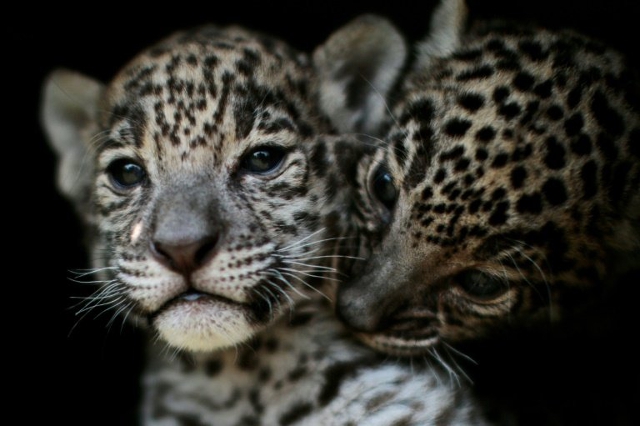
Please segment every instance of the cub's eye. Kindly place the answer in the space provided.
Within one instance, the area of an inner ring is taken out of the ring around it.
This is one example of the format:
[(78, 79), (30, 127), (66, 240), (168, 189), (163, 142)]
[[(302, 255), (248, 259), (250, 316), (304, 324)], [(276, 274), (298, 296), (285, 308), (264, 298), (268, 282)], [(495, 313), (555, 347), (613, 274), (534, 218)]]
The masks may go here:
[(108, 166), (107, 171), (113, 184), (121, 189), (129, 189), (143, 182), (146, 178), (146, 173), (143, 167), (129, 159), (119, 159), (114, 161)]
[(398, 197), (398, 191), (389, 172), (383, 167), (379, 167), (374, 174), (371, 186), (372, 186), (372, 192), (384, 206), (391, 210), (395, 204)]
[(460, 273), (455, 279), (460, 288), (469, 295), (481, 299), (488, 300), (496, 297), (502, 294), (508, 290), (507, 283), (501, 279), (482, 272), (471, 270)]
[(259, 147), (245, 155), (240, 164), (241, 169), (251, 173), (262, 174), (266, 174), (275, 170), (282, 162), (285, 156), (285, 150), (279, 147), (267, 146)]

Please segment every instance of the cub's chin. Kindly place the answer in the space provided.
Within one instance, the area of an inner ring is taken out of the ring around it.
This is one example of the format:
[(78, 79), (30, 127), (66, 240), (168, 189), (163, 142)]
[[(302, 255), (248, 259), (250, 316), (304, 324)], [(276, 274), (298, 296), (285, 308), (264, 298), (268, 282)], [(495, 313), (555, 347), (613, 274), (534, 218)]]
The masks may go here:
[(260, 327), (255, 322), (250, 320), (249, 308), (245, 305), (202, 294), (185, 294), (165, 304), (153, 317), (151, 322), (158, 334), (160, 339), (175, 348), (193, 352), (208, 352), (235, 346), (249, 339), (259, 331)]

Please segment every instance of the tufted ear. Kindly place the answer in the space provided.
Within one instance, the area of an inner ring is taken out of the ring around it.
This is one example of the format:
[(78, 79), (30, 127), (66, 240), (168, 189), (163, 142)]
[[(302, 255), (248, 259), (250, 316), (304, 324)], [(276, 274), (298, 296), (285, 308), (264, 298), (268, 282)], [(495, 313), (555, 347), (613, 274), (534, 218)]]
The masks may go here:
[(313, 62), (320, 79), (318, 91), (322, 108), (339, 132), (362, 132), (374, 135), (387, 114), (386, 98), (401, 74), (408, 54), (405, 39), (388, 20), (375, 15), (362, 15), (336, 31), (326, 41), (314, 51)]
[(54, 71), (45, 79), (41, 101), (41, 122), (46, 136), (58, 159), (57, 170), (57, 184), (59, 191), (73, 203), (83, 217), (85, 216), (94, 165), (89, 149), (92, 139), (98, 132), (97, 120), (98, 102), (104, 87), (101, 83), (72, 71), (59, 69)]
[(433, 59), (445, 57), (453, 53), (461, 44), (461, 40), (466, 29), (468, 11), (465, 0), (441, 0), (434, 10), (431, 20), (429, 33), (425, 39), (416, 45), (416, 51), (417, 58), (413, 66), (413, 70), (422, 70), (428, 68), (431, 64)]

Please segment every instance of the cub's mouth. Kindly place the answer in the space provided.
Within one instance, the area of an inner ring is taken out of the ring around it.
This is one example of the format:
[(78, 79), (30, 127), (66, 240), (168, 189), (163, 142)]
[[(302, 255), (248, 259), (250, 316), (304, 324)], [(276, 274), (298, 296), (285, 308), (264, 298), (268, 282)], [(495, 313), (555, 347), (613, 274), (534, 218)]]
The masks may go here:
[(189, 317), (203, 313), (206, 311), (216, 312), (242, 312), (250, 309), (249, 305), (234, 301), (228, 298), (199, 290), (189, 289), (173, 297), (162, 304), (159, 308), (152, 312), (147, 312), (145, 316), (150, 324), (156, 323), (159, 317), (170, 315), (175, 318), (182, 317), (184, 321), (189, 321)]
[(220, 303), (226, 305), (240, 307), (244, 305), (225, 297), (193, 289), (190, 289), (172, 298), (163, 304), (153, 315), (157, 315), (163, 311), (171, 308), (180, 304), (203, 304)]
[(424, 355), (440, 341), (437, 317), (432, 312), (416, 308), (409, 310), (404, 310), (381, 320), (376, 330), (368, 332), (357, 332), (358, 338), (377, 351), (396, 356), (409, 356)]
[(235, 346), (252, 338), (258, 332), (263, 329), (280, 315), (278, 309), (283, 309), (282, 305), (275, 304), (272, 300), (264, 299), (253, 299), (246, 302), (238, 302), (226, 297), (191, 288), (166, 301), (161, 307), (148, 316), (149, 323), (160, 339), (174, 348), (196, 352), (207, 352)]

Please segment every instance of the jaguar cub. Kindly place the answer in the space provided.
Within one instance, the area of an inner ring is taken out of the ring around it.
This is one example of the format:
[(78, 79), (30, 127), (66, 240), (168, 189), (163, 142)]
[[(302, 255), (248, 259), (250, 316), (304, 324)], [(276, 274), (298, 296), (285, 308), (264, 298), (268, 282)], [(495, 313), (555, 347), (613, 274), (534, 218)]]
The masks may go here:
[[(135, 56), (107, 86), (67, 69), (53, 72), (44, 85), (42, 108), (43, 127), (58, 158), (58, 188), (74, 205), (85, 228), (93, 268), (102, 284), (91, 304), (108, 308), (148, 331), (148, 359), (143, 378), (142, 424), (254, 425), (341, 424), (393, 425), (485, 424), (464, 387), (449, 386), (436, 370), (386, 361), (351, 338), (333, 316), (327, 299), (333, 298), (333, 283), (351, 264), (348, 236), (356, 235), (347, 207), (357, 195), (356, 177), (371, 161), (372, 145), (347, 137), (329, 136), (335, 128), (357, 125), (368, 132), (384, 106), (371, 97), (367, 116), (346, 109), (325, 115), (333, 99), (318, 93), (334, 86), (316, 75), (329, 75), (333, 52), (342, 52), (343, 34), (354, 35), (381, 58), (372, 64), (394, 62), (399, 72), (405, 50), (385, 50), (399, 35), (381, 18), (366, 16), (353, 22), (345, 33), (338, 31), (314, 53), (315, 61), (275, 39), (240, 28), (208, 26), (176, 34)], [(368, 76), (379, 88), (395, 81), (393, 65), (381, 72), (371, 69)]]
[(361, 185), (369, 187), (369, 199), (361, 214), (386, 229), (370, 241), (374, 253), (351, 282), (339, 287), (337, 310), (344, 322), (359, 332), (363, 340), (380, 351), (396, 355), (428, 354), (439, 343), (469, 342), (521, 326), (556, 324), (605, 297), (611, 283), (640, 263), (640, 93), (637, 79), (620, 54), (589, 38), (571, 31), (555, 31), (496, 23), (480, 24), (467, 33), (464, 27), (466, 9), (462, 1), (445, 1), (447, 13), (432, 25), (449, 36), (417, 45), (417, 57), (394, 107), (379, 164), (374, 162)]

